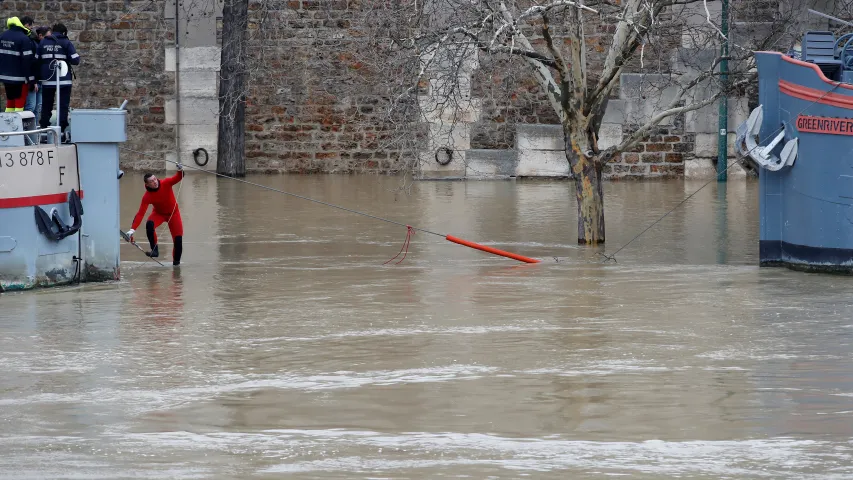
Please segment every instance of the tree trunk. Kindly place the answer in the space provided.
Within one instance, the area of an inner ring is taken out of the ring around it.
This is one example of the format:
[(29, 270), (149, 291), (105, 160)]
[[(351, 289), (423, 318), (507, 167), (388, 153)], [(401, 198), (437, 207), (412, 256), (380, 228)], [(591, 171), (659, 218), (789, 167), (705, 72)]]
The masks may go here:
[(587, 245), (601, 244), (605, 243), (605, 227), (602, 178), (602, 170), (606, 160), (598, 150), (597, 143), (597, 132), (589, 128), (588, 119), (576, 118), (572, 122), (568, 121), (563, 123), (567, 159), (575, 182), (576, 192), (578, 236), (578, 244)]
[(576, 192), (578, 223), (578, 244), (605, 244), (605, 228), (602, 174), (602, 163), (598, 157), (590, 158), (581, 156), (573, 167)]
[(245, 109), (247, 86), (247, 64), (248, 0), (225, 0), (223, 7), (222, 20), (223, 21), (219, 97), (219, 117), (217, 173), (229, 176), (245, 176)]

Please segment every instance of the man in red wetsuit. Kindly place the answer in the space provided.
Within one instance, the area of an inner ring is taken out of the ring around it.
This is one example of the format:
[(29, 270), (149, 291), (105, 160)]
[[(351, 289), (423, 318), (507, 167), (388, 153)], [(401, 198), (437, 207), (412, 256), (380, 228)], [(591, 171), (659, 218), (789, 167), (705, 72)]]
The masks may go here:
[(144, 181), (147, 192), (143, 195), (140, 207), (127, 234), (134, 243), (133, 235), (136, 228), (140, 225), (149, 205), (153, 206), (153, 210), (146, 223), (146, 232), (151, 250), (145, 254), (151, 257), (159, 257), (159, 251), (155, 229), (165, 222), (167, 223), (174, 243), (173, 256), (173, 265), (179, 265), (182, 252), (182, 245), (183, 227), (180, 212), (172, 187), (183, 179), (184, 173), (181, 165), (177, 163), (178, 173), (161, 181), (154, 175), (149, 173), (144, 176)]

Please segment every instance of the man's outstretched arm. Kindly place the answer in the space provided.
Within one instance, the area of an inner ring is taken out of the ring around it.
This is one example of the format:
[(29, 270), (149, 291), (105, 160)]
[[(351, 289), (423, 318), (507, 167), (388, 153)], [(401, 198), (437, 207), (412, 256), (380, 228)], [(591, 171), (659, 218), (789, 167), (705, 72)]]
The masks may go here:
[(150, 204), (149, 198), (147, 193), (143, 195), (139, 209), (132, 222), (131, 229), (126, 233), (131, 237), (135, 231), (139, 226)]
[(184, 176), (184, 172), (181, 164), (177, 164), (178, 172), (174, 175), (163, 180), (161, 183), (166, 186), (171, 186), (181, 181)]

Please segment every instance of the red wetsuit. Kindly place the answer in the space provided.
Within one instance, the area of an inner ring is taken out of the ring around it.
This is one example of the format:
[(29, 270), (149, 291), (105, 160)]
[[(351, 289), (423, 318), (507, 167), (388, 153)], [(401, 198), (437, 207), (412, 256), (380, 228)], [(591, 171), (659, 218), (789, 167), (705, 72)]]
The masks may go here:
[[(153, 210), (148, 220), (154, 223), (155, 229), (163, 223), (168, 221), (169, 228), (173, 241), (178, 237), (183, 237), (183, 227), (179, 208), (172, 187), (177, 183), (181, 181), (184, 175), (184, 171), (179, 171), (176, 175), (162, 180), (157, 191), (146, 191), (142, 198), (140, 207), (133, 221), (131, 228), (135, 230), (138, 228), (149, 205), (153, 206)], [(153, 240), (155, 245), (157, 242), (156, 231)]]

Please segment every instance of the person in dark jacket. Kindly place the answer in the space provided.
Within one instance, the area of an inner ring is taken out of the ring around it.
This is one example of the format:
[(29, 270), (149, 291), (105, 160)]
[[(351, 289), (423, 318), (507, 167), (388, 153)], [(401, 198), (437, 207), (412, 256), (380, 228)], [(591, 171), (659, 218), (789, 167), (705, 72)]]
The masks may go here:
[[(36, 122), (38, 122), (40, 115), (42, 99), (42, 92), (37, 82), (29, 91), (26, 101), (25, 110), (32, 112), (35, 116)], [(44, 37), (48, 35), (50, 31), (49, 27), (44, 26), (40, 26), (34, 29), (29, 26), (22, 20), (26, 27), (32, 31), (30, 37), (34, 44), (34, 50), (36, 53), (36, 58), (34, 64), (34, 76), (37, 81), (40, 74), (40, 65), (37, 56), (37, 49), (39, 44)]]
[[(79, 65), (80, 57), (71, 41), (67, 37), (67, 27), (61, 23), (56, 23), (51, 29), (51, 34), (45, 37), (38, 46), (38, 57), (40, 66), (39, 77), (43, 94), (43, 102), (41, 115), (39, 123), (41, 128), (47, 128), (50, 124), (50, 119), (55, 101), (57, 80), (55, 66), (55, 62), (60, 60), (72, 65)], [(68, 117), (72, 84), (72, 74), (70, 68), (68, 72), (59, 79), (60, 102), (57, 115), (63, 136), (63, 141), (67, 142), (66, 128), (68, 127)]]
[(18, 17), (12, 17), (7, 20), (7, 29), (0, 37), (0, 80), (4, 85), (7, 99), (6, 112), (17, 112), (24, 111), (29, 85), (35, 85), (35, 77), (33, 67), (36, 52), (33, 49), (33, 43), (29, 36), (30, 31), (26, 28)]

